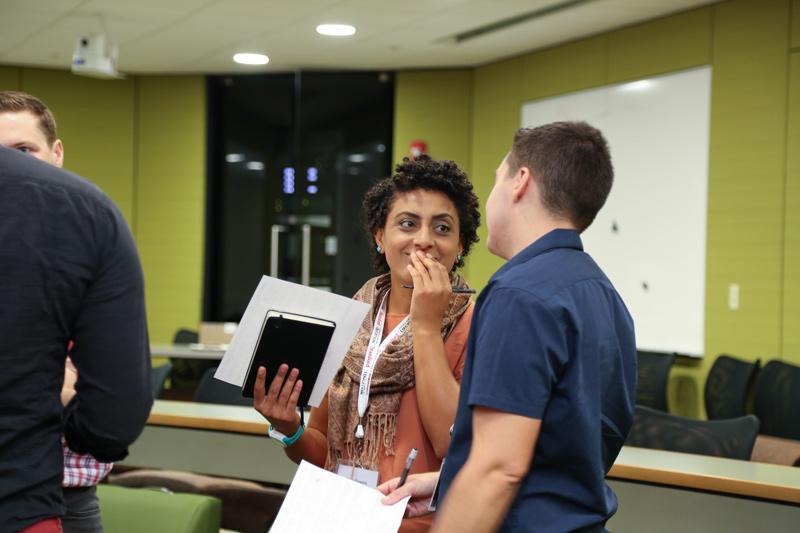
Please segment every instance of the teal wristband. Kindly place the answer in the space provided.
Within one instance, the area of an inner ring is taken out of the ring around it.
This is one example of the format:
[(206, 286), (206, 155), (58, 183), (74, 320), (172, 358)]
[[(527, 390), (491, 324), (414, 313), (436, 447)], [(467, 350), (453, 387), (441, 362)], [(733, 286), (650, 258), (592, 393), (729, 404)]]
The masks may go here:
[(293, 444), (299, 439), (302, 434), (304, 430), (304, 425), (300, 424), (295, 434), (289, 437), (278, 431), (270, 423), (269, 427), (268, 432), (269, 437), (278, 441), (285, 447), (291, 446)]

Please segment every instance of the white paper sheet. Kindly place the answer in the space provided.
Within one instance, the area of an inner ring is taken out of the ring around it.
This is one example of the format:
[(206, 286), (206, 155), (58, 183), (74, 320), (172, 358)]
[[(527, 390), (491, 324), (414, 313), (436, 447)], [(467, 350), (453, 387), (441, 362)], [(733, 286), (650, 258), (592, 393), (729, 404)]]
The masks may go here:
[(317, 467), (303, 460), (296, 473), (278, 514), (269, 533), (300, 533), (304, 532), (347, 533), (396, 533), (400, 526), (409, 498), (404, 499), (391, 506), (381, 504), (383, 495), (376, 490)]
[(218, 379), (241, 387), (246, 377), (247, 371), (257, 343), (261, 327), (269, 310), (277, 310), (335, 321), (336, 326), (318, 376), (313, 388), (309, 401), (310, 406), (317, 407), (322, 400), (369, 308), (369, 304), (321, 290), (281, 280), (267, 276), (263, 276), (246, 310), (214, 377)]

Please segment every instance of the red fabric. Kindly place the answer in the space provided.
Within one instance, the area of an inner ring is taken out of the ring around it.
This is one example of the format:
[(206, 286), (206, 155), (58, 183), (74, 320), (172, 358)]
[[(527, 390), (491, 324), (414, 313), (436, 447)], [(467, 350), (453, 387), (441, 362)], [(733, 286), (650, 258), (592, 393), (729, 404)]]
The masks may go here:
[(39, 522), (19, 532), (20, 533), (63, 533), (61, 522), (60, 518), (51, 518)]

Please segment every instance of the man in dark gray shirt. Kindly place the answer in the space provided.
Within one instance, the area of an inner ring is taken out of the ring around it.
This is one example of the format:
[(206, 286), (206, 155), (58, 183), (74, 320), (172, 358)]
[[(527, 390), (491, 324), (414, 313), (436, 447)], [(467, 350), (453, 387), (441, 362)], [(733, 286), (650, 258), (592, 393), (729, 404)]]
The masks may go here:
[[(141, 267), (131, 233), (114, 203), (93, 184), (18, 151), (0, 147), (0, 531), (18, 531), (64, 514), (61, 491), (62, 464), (61, 433), (74, 452), (89, 453), (101, 461), (117, 461), (127, 456), (127, 448), (141, 432), (151, 407), (150, 366)], [(77, 394), (65, 409), (60, 400), (68, 341), (76, 341), (71, 356), (80, 376), (76, 386)]]

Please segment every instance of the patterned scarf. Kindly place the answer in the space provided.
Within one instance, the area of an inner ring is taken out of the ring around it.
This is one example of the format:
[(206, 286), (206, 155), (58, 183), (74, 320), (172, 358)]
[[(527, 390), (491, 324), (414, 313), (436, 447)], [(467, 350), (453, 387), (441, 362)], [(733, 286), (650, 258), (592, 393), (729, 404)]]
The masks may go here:
[[(376, 364), (371, 381), (369, 403), (362, 422), (365, 434), (363, 439), (355, 439), (355, 431), (359, 421), (357, 407), (359, 386), (365, 354), (380, 305), (391, 288), (390, 274), (386, 274), (369, 280), (353, 298), (371, 304), (371, 309), (365, 318), (349, 349), (347, 354), (328, 391), (329, 408), (328, 427), (328, 452), (326, 468), (333, 471), (344, 459), (352, 464), (373, 470), (377, 470), (379, 450), (383, 447), (386, 456), (394, 455), (393, 447), (398, 414), (402, 392), (413, 387), (415, 383), (413, 356), (413, 339), (411, 327), (388, 345)], [(453, 293), (442, 320), (442, 338), (446, 339), (470, 303), (470, 295)], [(451, 274), (452, 287), (467, 288), (466, 283), (458, 274)]]

